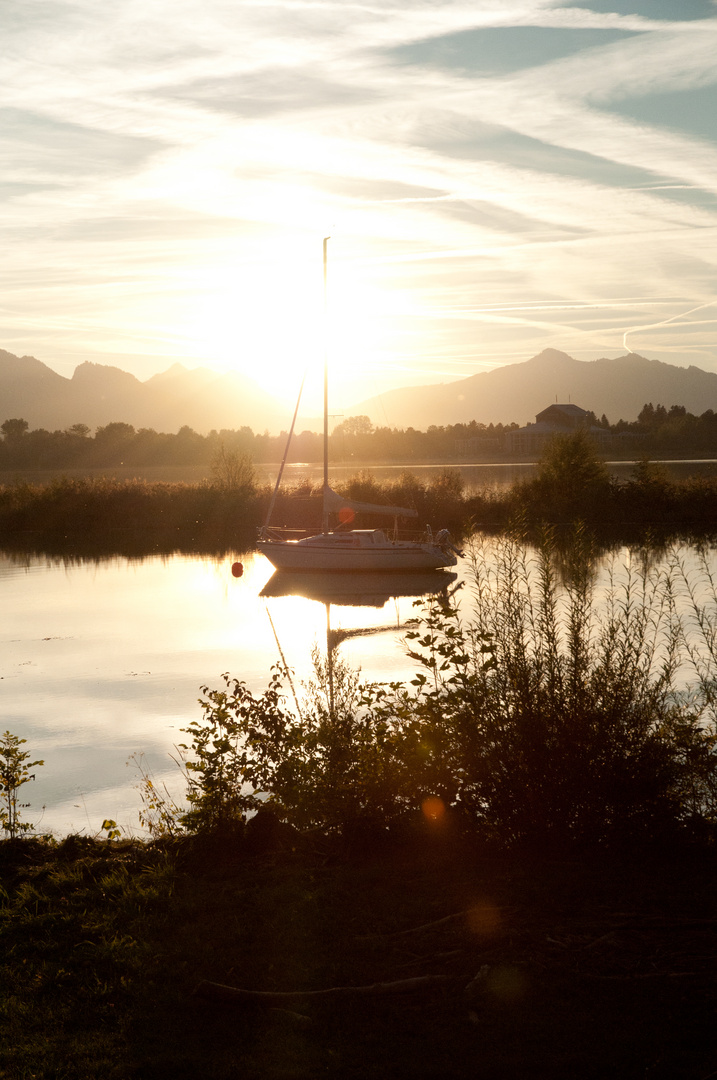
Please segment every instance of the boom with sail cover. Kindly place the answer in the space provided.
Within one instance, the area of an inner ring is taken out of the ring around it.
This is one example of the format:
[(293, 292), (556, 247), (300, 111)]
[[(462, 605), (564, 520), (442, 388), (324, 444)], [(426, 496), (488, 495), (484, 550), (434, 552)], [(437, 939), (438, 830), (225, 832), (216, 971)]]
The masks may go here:
[(327, 485), (323, 492), (324, 508), (330, 513), (339, 513), (343, 509), (348, 509), (358, 513), (366, 513), (397, 517), (417, 518), (418, 514), (416, 510), (381, 504), (375, 504), (344, 498)]

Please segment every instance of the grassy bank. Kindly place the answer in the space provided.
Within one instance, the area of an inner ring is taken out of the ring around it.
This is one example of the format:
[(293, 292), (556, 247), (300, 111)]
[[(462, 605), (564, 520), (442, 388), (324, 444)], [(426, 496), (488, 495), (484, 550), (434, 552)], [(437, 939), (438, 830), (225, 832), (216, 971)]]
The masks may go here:
[[(216, 553), (252, 548), (258, 527), (264, 523), (272, 488), (251, 483), (237, 486), (205, 482), (197, 484), (124, 481), (103, 478), (63, 479), (40, 485), (22, 483), (0, 486), (0, 545), (49, 552), (107, 552), (123, 554), (180, 551)], [(404, 498), (404, 505), (419, 511), (421, 526), (430, 521), (437, 525), (445, 521), (460, 534), (469, 524), (470, 507), (452, 473), (426, 486), (407, 474), (400, 483), (382, 485), (365, 473), (341, 486), (345, 494), (390, 504), (395, 495)], [(273, 524), (308, 530), (321, 528), (321, 487), (303, 483), (280, 494), (273, 515)], [(366, 517), (362, 524), (384, 526), (387, 519)]]
[(18, 484), (0, 488), (0, 545), (51, 552), (137, 554), (178, 551), (220, 552), (243, 545), (252, 546), (262, 493), (255, 488), (228, 490), (208, 484), (154, 483), (100, 479), (61, 479), (45, 485)]
[[(20, 483), (0, 486), (0, 545), (10, 549), (55, 553), (136, 555), (178, 551), (217, 554), (251, 549), (269, 505), (270, 488), (252, 483), (238, 488), (207, 482), (197, 484), (64, 478), (47, 484)], [(556, 468), (543, 464), (535, 476), (505, 489), (466, 493), (459, 472), (448, 469), (427, 483), (407, 471), (395, 480), (380, 482), (364, 471), (336, 487), (349, 498), (408, 507), (417, 511), (420, 527), (447, 528), (460, 539), (476, 528), (499, 532), (519, 519), (527, 529), (547, 523), (562, 525), (580, 519), (601, 536), (631, 541), (649, 529), (653, 535), (702, 535), (717, 532), (717, 478), (709, 476), (674, 482), (649, 463), (638, 464), (630, 481), (619, 483), (609, 477), (604, 467), (594, 470), (581, 468), (570, 456)], [(305, 483), (284, 491), (277, 500), (272, 522), (279, 525), (316, 531), (321, 523), (321, 487)], [(361, 526), (385, 526), (386, 518), (362, 516)]]
[[(248, 841), (219, 846), (188, 839), (171, 847), (109, 844), (71, 837), (53, 849), (32, 841), (0, 844), (4, 893), (0, 910), (0, 1075), (9, 1080), (141, 1080), (335, 1078), (469, 1078), (641, 1078), (697, 1080), (711, 1075), (717, 1053), (713, 960), (717, 939), (713, 900), (717, 879), (714, 855), (551, 860), (530, 855), (500, 856), (460, 844), (448, 832), (425, 827), (399, 845), (368, 856), (315, 841), (258, 850)], [(201, 980), (261, 991), (306, 991), (399, 982), (426, 976), (444, 977), (437, 985), (416, 985), (399, 994), (320, 999), (298, 996), (279, 1007), (226, 1003), (195, 995)]]

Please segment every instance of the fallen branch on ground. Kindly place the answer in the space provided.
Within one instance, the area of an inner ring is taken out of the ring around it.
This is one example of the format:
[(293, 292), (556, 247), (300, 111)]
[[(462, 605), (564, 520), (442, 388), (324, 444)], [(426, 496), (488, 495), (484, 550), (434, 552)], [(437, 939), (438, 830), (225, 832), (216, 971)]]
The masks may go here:
[(428, 975), (384, 983), (375, 983), (371, 985), (338, 987), (319, 990), (288, 991), (280, 992), (246, 990), (205, 980), (199, 983), (194, 992), (196, 996), (213, 1000), (277, 1007), (305, 999), (317, 1000), (327, 1000), (365, 996), (379, 996), (412, 992), (452, 982), (465, 985), (471, 978), (446, 975)]

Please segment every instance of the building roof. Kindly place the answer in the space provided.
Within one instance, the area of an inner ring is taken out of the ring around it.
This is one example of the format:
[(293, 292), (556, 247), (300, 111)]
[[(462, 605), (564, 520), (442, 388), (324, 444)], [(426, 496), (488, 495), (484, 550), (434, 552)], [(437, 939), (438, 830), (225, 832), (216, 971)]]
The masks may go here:
[(571, 403), (554, 403), (543, 410), (535, 417), (538, 422), (545, 414), (557, 412), (574, 420), (587, 417), (587, 411)]

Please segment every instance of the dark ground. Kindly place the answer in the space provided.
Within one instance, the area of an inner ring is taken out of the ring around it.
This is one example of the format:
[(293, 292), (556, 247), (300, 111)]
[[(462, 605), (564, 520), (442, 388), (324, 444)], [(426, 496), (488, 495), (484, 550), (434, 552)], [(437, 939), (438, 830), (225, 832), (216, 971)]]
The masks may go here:
[[(717, 1076), (717, 862), (710, 852), (554, 858), (525, 855), (498, 856), (428, 835), (381, 851), (337, 852), (324, 842), (260, 855), (234, 845), (184, 842), (170, 851), (71, 839), (49, 851), (36, 843), (0, 844), (0, 873), (7, 897), (0, 921), (0, 1075), (6, 1080), (29, 1078), (268, 1080), (323, 1077), (393, 1078), (631, 1078), (703, 1080)], [(201, 979), (254, 990), (295, 991), (392, 982), (426, 975), (447, 976), (446, 982), (394, 995), (292, 1000), (282, 1009), (218, 1002), (195, 995)]]

